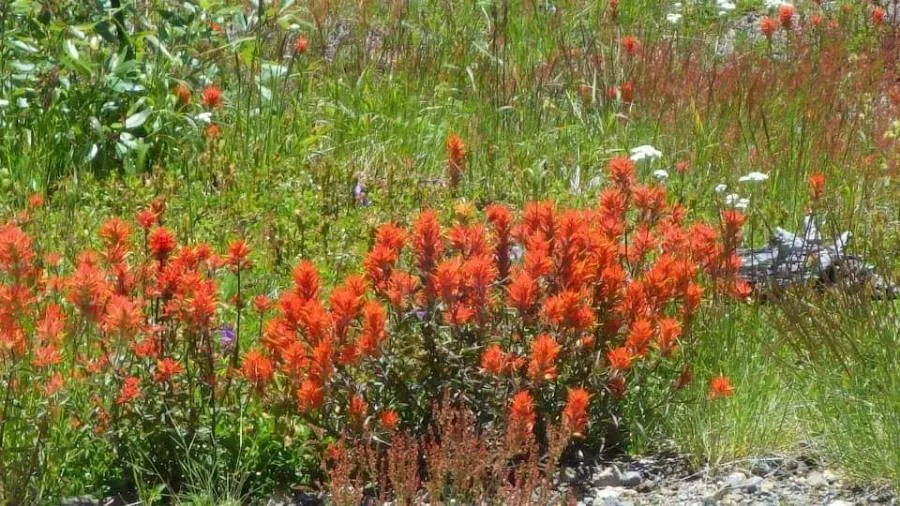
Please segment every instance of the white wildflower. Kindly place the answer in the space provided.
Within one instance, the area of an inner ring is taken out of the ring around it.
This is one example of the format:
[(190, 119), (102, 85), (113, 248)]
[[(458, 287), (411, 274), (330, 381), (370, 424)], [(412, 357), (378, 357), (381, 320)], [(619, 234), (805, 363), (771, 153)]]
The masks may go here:
[(727, 195), (724, 197), (724, 201), (725, 205), (730, 206), (734, 206), (740, 200), (740, 196), (736, 193), (732, 193), (732, 194)]
[(661, 181), (664, 181), (668, 179), (669, 175), (667, 171), (662, 169), (654, 170), (653, 174), (655, 178)]
[(765, 0), (765, 7), (768, 9), (775, 9), (781, 6), (782, 5), (791, 5), (781, 0)]
[(739, 209), (744, 210), (749, 206), (750, 200), (749, 198), (742, 198), (733, 206)]
[(736, 3), (726, 0), (716, 0), (717, 8), (721, 11), (730, 11), (736, 9)]
[(654, 147), (650, 145), (641, 145), (630, 150), (630, 160), (634, 162), (638, 162), (648, 158), (652, 160), (657, 159), (662, 157), (662, 153)]
[(197, 121), (203, 123), (211, 123), (212, 119), (212, 115), (211, 112), (203, 112), (198, 114), (193, 118)]
[(0, 99), (0, 108), (4, 108), (8, 106), (9, 105), (9, 101), (4, 99)]
[(682, 18), (682, 14), (672, 12), (674, 13), (668, 13), (666, 17), (666, 19), (669, 23), (674, 24), (678, 24)]
[(768, 174), (763, 173), (754, 171), (744, 176), (740, 177), (738, 181), (742, 183), (745, 182), (759, 182), (767, 180), (769, 178)]
[(29, 104), (27, 98), (23, 97), (19, 97), (17, 100), (17, 106), (22, 109), (25, 109), (29, 107)]
[(723, 184), (718, 184), (715, 188), (715, 192), (719, 194), (725, 193), (723, 192), (727, 190), (727, 185)]

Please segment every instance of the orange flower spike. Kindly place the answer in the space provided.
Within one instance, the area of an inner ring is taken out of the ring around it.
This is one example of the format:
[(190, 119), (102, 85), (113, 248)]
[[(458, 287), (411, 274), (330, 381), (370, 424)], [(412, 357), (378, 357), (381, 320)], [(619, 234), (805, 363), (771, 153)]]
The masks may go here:
[(363, 320), (362, 336), (360, 340), (361, 348), (362, 353), (367, 356), (371, 356), (375, 354), (377, 348), (386, 338), (386, 311), (382, 305), (374, 301), (366, 302), (362, 310)]
[(782, 27), (786, 30), (791, 30), (793, 27), (793, 20), (795, 13), (795, 9), (793, 5), (789, 4), (781, 4), (778, 9), (779, 20)]
[(151, 231), (148, 237), (148, 248), (153, 258), (164, 264), (176, 245), (176, 241), (174, 236), (171, 231), (164, 227), (157, 227)]
[(814, 200), (819, 200), (824, 196), (826, 179), (824, 175), (818, 171), (809, 176), (809, 185), (810, 197)]
[(607, 169), (610, 179), (616, 186), (620, 190), (629, 192), (634, 180), (635, 164), (627, 157), (622, 156), (614, 158), (608, 162)]
[(587, 390), (579, 387), (574, 389), (569, 389), (567, 393), (567, 401), (563, 411), (563, 422), (569, 433), (576, 437), (584, 437), (588, 423), (588, 409), (590, 402), (590, 395)]
[(210, 85), (203, 89), (201, 96), (201, 101), (204, 106), (211, 109), (221, 107), (223, 103), (221, 90), (216, 85)]
[(368, 410), (368, 406), (363, 395), (356, 394), (351, 397), (348, 408), (348, 415), (355, 425), (362, 425), (363, 420), (364, 420)]
[(539, 287), (536, 281), (524, 270), (514, 275), (507, 288), (508, 301), (510, 305), (518, 311), (521, 317), (530, 314), (537, 304), (539, 295)]
[(379, 423), (381, 427), (388, 431), (392, 432), (396, 429), (399, 424), (399, 417), (394, 410), (389, 409), (382, 412), (379, 417)]
[(664, 354), (670, 353), (676, 346), (677, 342), (681, 335), (682, 329), (681, 324), (673, 318), (666, 317), (659, 320), (658, 327), (658, 332), (656, 341), (657, 345)]
[(521, 443), (530, 439), (536, 420), (536, 415), (533, 398), (527, 390), (522, 390), (514, 395), (511, 402), (507, 429), (509, 436), (513, 441)]
[(34, 356), (32, 360), (32, 364), (34, 367), (39, 369), (52, 366), (58, 364), (62, 361), (62, 357), (59, 352), (56, 346), (52, 344), (36, 348), (34, 352)]
[(241, 367), (241, 372), (244, 378), (253, 385), (256, 390), (260, 391), (272, 380), (274, 373), (274, 369), (272, 361), (267, 357), (255, 349), (251, 349), (244, 355)]
[(732, 386), (728, 377), (723, 375), (718, 375), (711, 379), (709, 388), (708, 397), (712, 399), (731, 396), (734, 392), (734, 388)]
[(412, 244), (417, 266), (422, 276), (429, 276), (443, 253), (443, 233), (436, 213), (432, 210), (425, 210), (418, 217), (414, 225), (413, 237)]
[(312, 379), (305, 379), (297, 391), (297, 399), (298, 409), (303, 412), (311, 412), (321, 407), (324, 402), (325, 396), (325, 388), (319, 383)]
[(606, 357), (609, 364), (610, 368), (616, 371), (625, 371), (631, 368), (633, 356), (630, 350), (625, 346), (612, 349), (608, 351)]
[(157, 362), (156, 369), (154, 376), (154, 380), (159, 383), (165, 383), (176, 376), (180, 375), (183, 371), (183, 367), (180, 363), (169, 357), (167, 357)]
[(127, 246), (129, 237), (131, 233), (131, 229), (127, 222), (117, 217), (112, 217), (105, 222), (99, 229), (98, 234), (103, 240), (107, 247), (116, 245)]
[(118, 396), (116, 400), (116, 404), (121, 405), (128, 404), (141, 396), (141, 391), (140, 386), (141, 382), (139, 378), (135, 376), (130, 376), (125, 379), (123, 383)]
[(632, 56), (636, 55), (639, 49), (639, 44), (638, 40), (635, 36), (629, 35), (624, 35), (621, 40), (621, 45), (624, 50), (628, 55)]
[(486, 215), (488, 220), (492, 225), (495, 245), (494, 256), (499, 279), (504, 281), (509, 276), (510, 260), (509, 253), (510, 245), (511, 223), (512, 217), (509, 208), (501, 204), (494, 203), (489, 205), (486, 210)]
[(492, 344), (483, 351), (481, 358), (481, 368), (484, 373), (487, 374), (496, 376), (502, 374), (506, 363), (506, 355), (498, 344)]
[(760, 21), (759, 26), (760, 31), (767, 39), (771, 39), (777, 27), (777, 24), (775, 20), (765, 15)]
[(237, 270), (245, 270), (252, 267), (252, 263), (248, 258), (251, 252), (250, 247), (242, 239), (237, 239), (230, 243), (228, 247), (226, 260), (227, 264)]
[(398, 253), (403, 249), (407, 239), (406, 232), (402, 229), (391, 223), (385, 223), (377, 228), (375, 236), (375, 245), (382, 245)]
[(318, 271), (311, 261), (307, 260), (303, 260), (293, 269), (292, 274), (296, 293), (305, 301), (311, 300), (317, 298), (319, 293), (321, 282), (320, 276)]
[(456, 134), (451, 132), (446, 142), (449, 183), (451, 188), (455, 188), (458, 184), (461, 178), (462, 173), (465, 169), (466, 159), (466, 148), (461, 138)]
[(650, 343), (654, 333), (653, 326), (650, 321), (645, 318), (640, 318), (631, 324), (628, 335), (626, 339), (626, 345), (631, 352), (640, 357), (645, 357), (648, 351)]
[(885, 17), (885, 12), (886, 12), (884, 8), (880, 6), (875, 6), (871, 14), (872, 23), (875, 27), (880, 26), (884, 23)]
[(556, 363), (560, 350), (558, 343), (549, 334), (539, 334), (532, 344), (531, 355), (528, 371), (529, 377), (534, 381), (538, 383), (555, 379), (557, 374)]

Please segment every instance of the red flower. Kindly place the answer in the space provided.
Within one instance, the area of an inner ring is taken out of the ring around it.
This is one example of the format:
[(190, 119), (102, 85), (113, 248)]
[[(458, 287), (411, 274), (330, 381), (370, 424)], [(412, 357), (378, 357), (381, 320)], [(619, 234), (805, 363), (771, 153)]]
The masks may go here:
[(297, 392), (297, 397), (298, 407), (301, 411), (306, 412), (312, 411), (317, 409), (323, 404), (325, 392), (323, 386), (313, 379), (306, 379), (301, 385)]
[(146, 231), (156, 222), (157, 218), (156, 214), (150, 209), (146, 209), (141, 211), (137, 215), (137, 220), (141, 228)]
[(631, 351), (626, 347), (623, 346), (612, 349), (607, 352), (607, 360), (609, 363), (611, 369), (618, 371), (624, 371), (630, 369), (633, 357)]
[(824, 196), (826, 178), (822, 173), (816, 172), (809, 176), (809, 185), (810, 197), (814, 200), (818, 200)]
[(627, 35), (622, 38), (621, 43), (623, 48), (627, 54), (631, 55), (635, 55), (638, 51), (639, 45), (637, 38), (631, 35)]
[(633, 102), (634, 94), (634, 86), (632, 82), (628, 81), (623, 83), (620, 89), (620, 95), (622, 102), (629, 103)]
[(39, 192), (35, 192), (30, 195), (28, 199), (28, 207), (34, 209), (42, 207), (45, 201), (43, 196)]
[(360, 350), (365, 356), (370, 356), (374, 355), (378, 347), (386, 339), (386, 311), (382, 305), (373, 301), (366, 302), (362, 310), (362, 321), (363, 319), (362, 334), (359, 341)]
[(611, 159), (607, 165), (608, 176), (619, 189), (629, 189), (633, 183), (635, 167), (633, 162), (627, 157), (622, 156)]
[(242, 362), (241, 369), (242, 375), (258, 390), (263, 389), (272, 379), (274, 371), (272, 361), (257, 350), (253, 349), (245, 354)]
[(710, 384), (708, 395), (709, 399), (713, 399), (723, 397), (733, 396), (734, 390), (728, 378), (723, 375), (712, 377)]
[(777, 26), (776, 21), (768, 16), (764, 16), (760, 21), (759, 25), (760, 31), (766, 38), (771, 38), (774, 33)]
[(157, 227), (148, 235), (148, 248), (152, 256), (161, 263), (164, 263), (170, 254), (174, 249), (176, 245), (176, 241), (174, 236), (171, 231), (164, 227)]
[(116, 400), (116, 404), (121, 405), (130, 403), (141, 395), (140, 384), (141, 382), (139, 378), (134, 376), (131, 376), (125, 379)]
[(253, 298), (253, 305), (254, 309), (258, 314), (262, 315), (266, 313), (271, 309), (272, 305), (271, 299), (267, 296), (262, 294)]
[(34, 352), (34, 357), (31, 364), (38, 369), (58, 364), (62, 361), (62, 358), (57, 347), (51, 344), (37, 348)]
[(303, 260), (295, 267), (292, 273), (292, 277), (295, 285), (295, 291), (302, 299), (307, 301), (317, 298), (321, 283), (319, 273), (313, 264), (308, 260)]
[(348, 408), (348, 415), (355, 425), (361, 425), (366, 415), (368, 408), (367, 404), (363, 396), (358, 394), (356, 394), (351, 397)]
[(481, 367), (484, 373), (492, 375), (498, 375), (502, 373), (506, 362), (506, 355), (503, 351), (500, 346), (496, 344), (492, 344), (483, 351), (481, 359)]
[(653, 335), (653, 327), (649, 320), (641, 318), (632, 323), (626, 340), (626, 345), (631, 352), (638, 356), (644, 357), (648, 351), (650, 342)]
[(533, 399), (531, 395), (527, 390), (522, 390), (514, 395), (511, 402), (507, 429), (509, 437), (513, 443), (519, 445), (531, 439), (532, 433), (536, 420), (536, 414)]
[(541, 334), (532, 342), (531, 357), (528, 370), (529, 377), (534, 381), (538, 383), (545, 380), (551, 380), (555, 378), (557, 374), (556, 363), (560, 348), (555, 340), (547, 334)]
[(883, 24), (885, 17), (885, 10), (880, 6), (876, 6), (873, 10), (871, 15), (872, 23), (876, 26), (880, 26)]
[(514, 308), (523, 316), (528, 314), (532, 311), (536, 304), (538, 299), (539, 287), (536, 281), (524, 270), (513, 276), (513, 277), (507, 288), (508, 300), (510, 305)]
[(219, 138), (221, 135), (221, 128), (217, 124), (213, 123), (213, 124), (208, 125), (204, 131), (204, 136), (208, 139), (213, 140)]
[(659, 331), (657, 337), (657, 345), (664, 354), (671, 352), (674, 348), (678, 339), (681, 334), (681, 324), (676, 320), (672, 318), (662, 318), (659, 322)]
[(399, 417), (394, 410), (389, 409), (382, 412), (379, 417), (379, 422), (381, 426), (385, 429), (389, 431), (394, 431), (397, 427), (399, 423)]
[(103, 319), (103, 327), (107, 332), (114, 333), (124, 336), (132, 336), (141, 328), (142, 316), (140, 309), (137, 304), (126, 296), (118, 295), (114, 295), (109, 301), (106, 307), (106, 312)]
[(793, 18), (795, 14), (795, 10), (792, 4), (780, 4), (778, 11), (779, 19), (782, 27), (786, 30), (791, 30), (793, 27)]
[(154, 380), (159, 383), (163, 383), (167, 382), (172, 378), (179, 375), (183, 372), (183, 368), (181, 364), (170, 357), (167, 357), (158, 361), (156, 367), (156, 371), (154, 376)]
[(184, 106), (188, 105), (191, 100), (191, 92), (188, 86), (184, 82), (180, 82), (174, 87), (173, 93), (176, 97), (179, 105)]
[(250, 247), (242, 240), (238, 239), (229, 244), (227, 254), (227, 263), (237, 270), (249, 269), (252, 265), (252, 264), (247, 258), (251, 252)]
[(422, 276), (430, 276), (437, 262), (443, 251), (443, 234), (436, 213), (432, 210), (424, 210), (418, 217), (414, 225), (412, 244), (417, 266)]
[(305, 54), (307, 52), (308, 48), (309, 41), (304, 35), (300, 35), (295, 39), (294, 46), (295, 53), (299, 55)]
[(465, 161), (466, 153), (465, 146), (461, 138), (456, 134), (451, 132), (447, 139), (446, 145), (448, 160), (448, 165), (449, 183), (451, 188), (455, 187), (458, 185), (462, 172), (465, 168)]
[(208, 108), (216, 108), (221, 107), (223, 102), (221, 90), (216, 85), (210, 85), (203, 89), (201, 96), (201, 103)]
[(567, 395), (567, 401), (563, 413), (563, 421), (565, 426), (571, 434), (577, 437), (583, 437), (585, 431), (587, 427), (588, 419), (587, 411), (590, 401), (590, 395), (587, 390), (579, 387), (574, 389), (569, 389)]

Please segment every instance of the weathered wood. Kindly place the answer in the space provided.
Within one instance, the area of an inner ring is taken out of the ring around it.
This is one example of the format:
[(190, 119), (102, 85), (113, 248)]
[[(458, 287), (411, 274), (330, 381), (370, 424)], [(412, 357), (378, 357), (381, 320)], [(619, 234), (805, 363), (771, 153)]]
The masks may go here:
[(859, 256), (847, 254), (845, 250), (852, 236), (851, 232), (843, 232), (833, 241), (824, 242), (814, 219), (808, 215), (804, 220), (804, 231), (799, 235), (777, 227), (767, 246), (753, 249), (739, 249), (737, 253), (742, 263), (740, 274), (758, 291), (777, 291), (793, 285), (838, 286), (871, 290), (873, 297), (880, 299), (893, 299), (900, 296), (900, 288), (875, 272), (874, 266), (868, 264)]

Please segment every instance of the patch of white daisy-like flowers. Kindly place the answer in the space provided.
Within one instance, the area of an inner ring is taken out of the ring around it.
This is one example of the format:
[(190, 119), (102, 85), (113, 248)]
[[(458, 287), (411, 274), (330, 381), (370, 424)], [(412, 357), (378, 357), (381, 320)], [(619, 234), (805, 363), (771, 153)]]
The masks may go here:
[[(750, 196), (743, 197), (737, 193), (731, 193), (725, 194), (729, 187), (723, 183), (715, 186), (714, 190), (717, 194), (722, 195), (725, 206), (743, 210), (746, 210), (750, 204)], [(765, 181), (769, 179), (768, 174), (756, 171), (754, 171), (738, 178), (738, 183), (755, 183)]]

